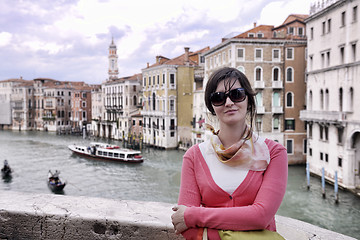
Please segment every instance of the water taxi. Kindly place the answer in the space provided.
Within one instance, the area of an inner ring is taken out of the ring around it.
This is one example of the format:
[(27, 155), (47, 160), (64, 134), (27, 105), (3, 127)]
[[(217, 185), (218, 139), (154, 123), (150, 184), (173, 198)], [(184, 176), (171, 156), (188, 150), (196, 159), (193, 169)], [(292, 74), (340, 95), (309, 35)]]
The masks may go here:
[(69, 145), (68, 148), (75, 153), (89, 157), (117, 161), (133, 163), (140, 163), (144, 161), (140, 151), (130, 149), (120, 148), (120, 146), (103, 143), (95, 142), (91, 142), (89, 146)]

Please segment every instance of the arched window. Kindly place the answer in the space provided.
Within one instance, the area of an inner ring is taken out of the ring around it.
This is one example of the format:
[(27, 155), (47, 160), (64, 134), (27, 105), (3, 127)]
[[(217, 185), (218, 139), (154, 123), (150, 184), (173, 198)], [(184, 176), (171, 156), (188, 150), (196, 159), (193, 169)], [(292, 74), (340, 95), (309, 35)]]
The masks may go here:
[(156, 110), (156, 96), (154, 92), (153, 94), (153, 102), (152, 100), (153, 106), (153, 110)]
[(323, 109), (324, 107), (324, 94), (322, 88), (320, 91), (320, 109)]
[(312, 106), (313, 102), (312, 104), (313, 99), (313, 95), (311, 90), (310, 89), (309, 96), (308, 109), (311, 110), (312, 110)]
[(242, 66), (238, 66), (237, 69), (241, 72), (245, 74), (245, 68)]
[(137, 104), (137, 97), (135, 96), (133, 96), (133, 103), (135, 107)]
[(325, 110), (327, 110), (328, 112), (329, 108), (329, 91), (327, 88), (325, 91)]
[(350, 111), (353, 111), (353, 102), (354, 92), (352, 87), (350, 87), (349, 92), (349, 103)]
[(286, 74), (286, 81), (291, 82), (293, 82), (293, 70), (290, 66), (288, 69), (287, 67)]
[(343, 90), (341, 87), (339, 90), (339, 111), (342, 112), (343, 110)]
[(280, 105), (280, 94), (278, 92), (274, 92), (273, 95), (273, 106), (275, 107), (279, 107)]
[(286, 94), (286, 107), (293, 107), (293, 93), (289, 92)]
[(273, 67), (273, 81), (279, 81), (280, 77), (280, 72), (279, 68), (275, 67), (274, 69)]
[(258, 81), (262, 81), (262, 69), (260, 67), (256, 67), (255, 72), (255, 80)]

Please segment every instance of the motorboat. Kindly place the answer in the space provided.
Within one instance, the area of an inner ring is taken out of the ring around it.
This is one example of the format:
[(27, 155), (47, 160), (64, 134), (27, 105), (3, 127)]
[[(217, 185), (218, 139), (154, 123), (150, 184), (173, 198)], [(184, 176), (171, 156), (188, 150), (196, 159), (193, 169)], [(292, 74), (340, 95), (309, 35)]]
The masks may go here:
[(77, 145), (75, 144), (67, 146), (71, 151), (77, 154), (82, 155), (87, 157), (96, 158), (107, 160), (111, 160), (116, 161), (134, 163), (140, 163), (144, 161), (144, 159), (140, 151), (124, 148), (120, 148), (119, 146), (110, 144), (95, 142), (91, 142), (90, 145), (86, 146)]

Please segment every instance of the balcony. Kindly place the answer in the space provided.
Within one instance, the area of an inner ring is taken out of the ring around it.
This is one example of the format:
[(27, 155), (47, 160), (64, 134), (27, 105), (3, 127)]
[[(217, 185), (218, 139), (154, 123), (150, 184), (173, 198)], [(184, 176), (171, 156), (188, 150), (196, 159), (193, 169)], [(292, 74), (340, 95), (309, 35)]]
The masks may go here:
[(283, 112), (283, 107), (281, 106), (273, 106), (272, 109), (272, 113), (275, 114), (282, 114)]
[(263, 81), (254, 81), (254, 88), (257, 89), (264, 89), (265, 87), (265, 82)]
[(347, 118), (347, 113), (343, 112), (335, 111), (315, 111), (304, 110), (300, 111), (300, 119), (304, 121), (323, 122), (337, 124), (342, 124)]
[(282, 89), (283, 88), (283, 84), (282, 81), (272, 81), (272, 88), (277, 89)]
[(258, 106), (256, 107), (257, 111), (257, 114), (265, 114), (265, 107), (263, 106)]

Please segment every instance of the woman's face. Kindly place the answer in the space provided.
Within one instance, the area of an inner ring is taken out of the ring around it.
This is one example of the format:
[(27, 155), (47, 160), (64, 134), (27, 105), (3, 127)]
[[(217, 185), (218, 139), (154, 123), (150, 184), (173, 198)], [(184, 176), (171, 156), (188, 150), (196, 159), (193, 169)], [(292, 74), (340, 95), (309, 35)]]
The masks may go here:
[[(244, 101), (240, 102), (234, 102), (228, 97), (227, 97), (224, 105), (218, 106), (213, 105), (214, 110), (216, 115), (221, 123), (228, 125), (241, 124), (245, 124), (245, 122), (247, 111), (248, 101), (248, 97), (246, 96)], [(232, 90), (242, 87), (240, 83), (237, 79), (226, 79), (218, 83), (217, 87), (215, 92), (223, 92), (227, 93)]]

